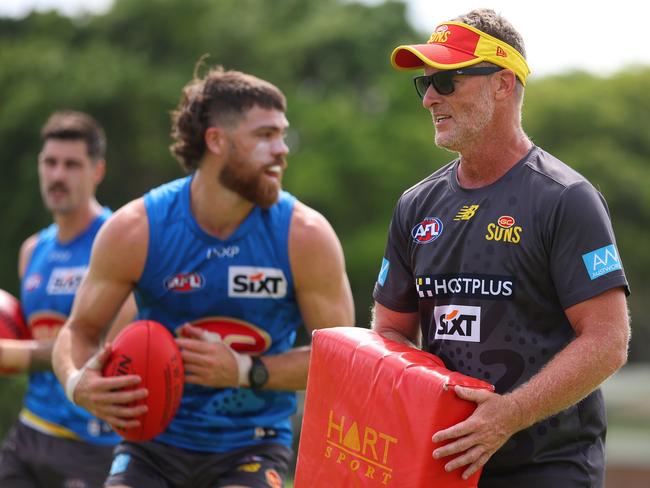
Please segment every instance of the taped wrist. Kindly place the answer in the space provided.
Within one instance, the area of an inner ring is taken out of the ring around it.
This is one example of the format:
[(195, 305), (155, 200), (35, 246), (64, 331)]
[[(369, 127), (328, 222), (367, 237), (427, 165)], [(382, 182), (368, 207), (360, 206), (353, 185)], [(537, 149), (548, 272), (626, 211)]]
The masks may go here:
[(238, 371), (238, 386), (249, 386), (249, 373), (252, 366), (252, 358), (248, 355), (239, 353), (233, 349), (222, 340), (219, 334), (213, 333), (203, 329), (203, 340), (207, 342), (223, 344), (234, 359), (237, 365)]
[(84, 373), (89, 369), (96, 370), (100, 370), (102, 366), (97, 357), (98, 355), (97, 353), (90, 358), (88, 360), (80, 369), (75, 371), (69, 375), (66, 381), (65, 388), (65, 392), (66, 396), (71, 403), (76, 404), (74, 400), (74, 393), (79, 382)]

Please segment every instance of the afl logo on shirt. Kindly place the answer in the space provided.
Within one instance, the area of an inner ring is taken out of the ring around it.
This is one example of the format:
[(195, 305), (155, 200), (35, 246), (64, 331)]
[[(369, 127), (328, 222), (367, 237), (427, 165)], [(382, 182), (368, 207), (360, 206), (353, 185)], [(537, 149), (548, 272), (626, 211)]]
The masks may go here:
[(229, 266), (228, 289), (228, 297), (234, 297), (257, 298), (270, 298), (277, 299), (286, 297), (287, 291), (287, 281), (282, 269), (262, 267)]
[(412, 228), (411, 235), (414, 241), (419, 244), (426, 244), (435, 240), (439, 237), (443, 230), (443, 223), (438, 217), (427, 217)]
[(49, 295), (72, 295), (76, 293), (78, 287), (86, 273), (87, 267), (85, 266), (81, 266), (79, 267), (59, 267), (53, 268), (46, 290)]
[(202, 275), (199, 273), (193, 272), (195, 273), (181, 273), (171, 276), (166, 279), (164, 284), (165, 288), (172, 291), (184, 293), (196, 291), (203, 288), (205, 281)]

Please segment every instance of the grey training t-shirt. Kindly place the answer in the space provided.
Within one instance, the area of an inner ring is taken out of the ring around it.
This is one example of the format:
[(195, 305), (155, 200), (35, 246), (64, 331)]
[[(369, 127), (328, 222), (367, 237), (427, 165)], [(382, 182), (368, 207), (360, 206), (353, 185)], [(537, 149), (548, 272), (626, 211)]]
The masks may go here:
[[(508, 392), (527, 381), (576, 336), (563, 310), (617, 286), (629, 292), (604, 198), (583, 176), (536, 146), (498, 181), (481, 189), (465, 190), (457, 182), (457, 159), (405, 192), (398, 201), (390, 226), (384, 259), (373, 295), (378, 304), (399, 312), (419, 312), (424, 349), (440, 357), (448, 368), (493, 383), (498, 393)], [(491, 458), (484, 470), (480, 486), (573, 487), (603, 484), (605, 415), (601, 392), (597, 390), (578, 404), (515, 435)]]

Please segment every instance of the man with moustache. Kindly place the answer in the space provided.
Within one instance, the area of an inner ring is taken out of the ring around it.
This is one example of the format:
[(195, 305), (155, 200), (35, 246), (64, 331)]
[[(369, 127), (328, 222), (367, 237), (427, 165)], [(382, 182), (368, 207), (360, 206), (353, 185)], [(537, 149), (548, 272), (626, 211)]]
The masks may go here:
[[(38, 172), (42, 197), (46, 207), (53, 217), (54, 223), (28, 238), (20, 249), (18, 266), (21, 283), (21, 304), (33, 339), (27, 340), (0, 339), (0, 367), (30, 372), (28, 387), (18, 421), (9, 434), (0, 452), (0, 487), (96, 488), (101, 486), (111, 464), (113, 447), (120, 439), (107, 424), (69, 401), (51, 368), (51, 353), (55, 338), (70, 312), (76, 291), (87, 269), (93, 240), (111, 212), (96, 201), (95, 192), (105, 173), (105, 137), (103, 128), (90, 116), (82, 112), (62, 111), (51, 115), (41, 131), (43, 145), (38, 158)], [(128, 299), (115, 325), (117, 329), (132, 319), (135, 314), (134, 302)]]
[(339, 240), (324, 217), (280, 189), (288, 151), (284, 138), (288, 127), (285, 98), (277, 87), (251, 75), (216, 67), (187, 84), (173, 119), (173, 153), (190, 175), (157, 188), (119, 210), (99, 235), (93, 254), (89, 274), (80, 291), (80, 298), (54, 349), (55, 370), (73, 400), (113, 425), (130, 428), (146, 407), (129, 407), (128, 403), (147, 394), (144, 389), (117, 393), (115, 389), (139, 384), (139, 377), (102, 378), (96, 370), (82, 366), (94, 353), (98, 364), (106, 360), (108, 348), (100, 349), (98, 339), (109, 318), (133, 289), (139, 306), (139, 318), (156, 320), (178, 335), (186, 373), (186, 385), (180, 409), (165, 432), (151, 442), (137, 443), (124, 442), (117, 447), (107, 486), (134, 487), (280, 487), (291, 460), (291, 433), (289, 419), (296, 407), (294, 390), (305, 389), (310, 347), (292, 348), (299, 325), (310, 331), (328, 326), (353, 324), (353, 303)]

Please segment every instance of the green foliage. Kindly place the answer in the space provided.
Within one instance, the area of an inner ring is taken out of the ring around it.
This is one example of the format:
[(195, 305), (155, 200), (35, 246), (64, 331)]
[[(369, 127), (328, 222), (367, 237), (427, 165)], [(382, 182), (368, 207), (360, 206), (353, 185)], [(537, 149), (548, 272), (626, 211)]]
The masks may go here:
[[(0, 287), (17, 294), (16, 255), (23, 239), (50, 222), (41, 206), (35, 164), (40, 143), (37, 133), (50, 112), (63, 107), (89, 111), (104, 124), (108, 137), (108, 176), (99, 191), (99, 200), (115, 209), (158, 184), (183, 174), (169, 152), (169, 113), (179, 101), (181, 89), (192, 76), (199, 56), (210, 54), (206, 64), (252, 72), (277, 84), (287, 94), (291, 152), (284, 187), (328, 217), (342, 240), (356, 303), (358, 325), (368, 325), (372, 289), (381, 262), (388, 225), (394, 205), (401, 192), (455, 157), (434, 147), (430, 115), (422, 108), (411, 85), (411, 75), (390, 69), (389, 55), (395, 45), (427, 38), (407, 24), (404, 5), (397, 0), (371, 6), (342, 0), (219, 0), (149, 0), (118, 0), (108, 14), (71, 20), (53, 13), (33, 14), (22, 20), (0, 19), (0, 144), (3, 160), (0, 251)], [(650, 361), (650, 353), (642, 345), (650, 340), (650, 329), (646, 321), (650, 306), (645, 275), (650, 273), (650, 255), (646, 251), (650, 218), (650, 174), (646, 168), (650, 153), (650, 93), (650, 67), (638, 67), (602, 79), (581, 72), (531, 80), (527, 89), (523, 125), (536, 143), (585, 174), (606, 195), (633, 292), (630, 303), (634, 326), (631, 359)], [(4, 378), (0, 384), (0, 396), (18, 401), (20, 395), (9, 396)]]

